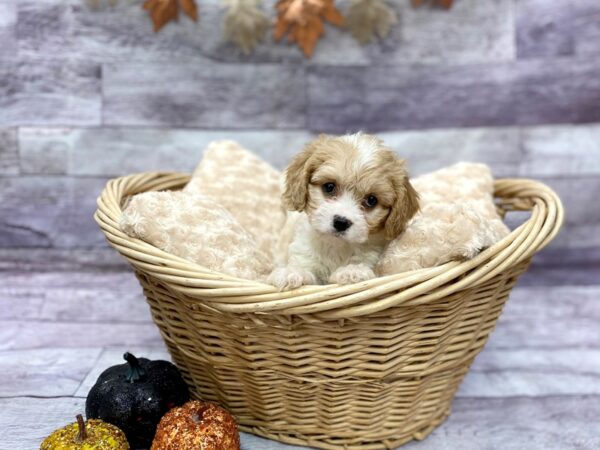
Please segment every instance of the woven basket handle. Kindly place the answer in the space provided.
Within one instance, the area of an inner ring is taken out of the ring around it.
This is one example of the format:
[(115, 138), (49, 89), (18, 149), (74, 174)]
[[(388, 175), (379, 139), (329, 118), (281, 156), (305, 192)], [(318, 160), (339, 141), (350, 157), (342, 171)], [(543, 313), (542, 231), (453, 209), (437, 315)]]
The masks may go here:
[(506, 211), (531, 211), (532, 215), (528, 222), (532, 221), (538, 212), (539, 218), (543, 222), (541, 228), (535, 227), (533, 232), (537, 234), (537, 238), (526, 253), (529, 257), (546, 246), (558, 233), (564, 221), (564, 208), (558, 195), (549, 187), (542, 182), (526, 179), (500, 179), (495, 182), (495, 196), (499, 201), (499, 205)]

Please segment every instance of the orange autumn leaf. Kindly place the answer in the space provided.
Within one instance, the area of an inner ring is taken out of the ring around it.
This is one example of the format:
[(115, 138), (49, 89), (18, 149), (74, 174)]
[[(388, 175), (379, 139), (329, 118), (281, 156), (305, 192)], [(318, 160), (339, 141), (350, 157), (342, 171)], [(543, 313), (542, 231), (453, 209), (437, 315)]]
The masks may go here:
[(290, 4), (287, 8), (283, 8), (282, 14), (284, 19), (289, 22), (295, 22), (305, 26), (306, 22), (306, 9), (304, 0), (299, 0), (297, 1), (285, 2)]
[(167, 23), (177, 18), (178, 12), (176, 0), (147, 0), (144, 4), (144, 9), (148, 10), (150, 16), (154, 25), (154, 31), (157, 32)]
[(275, 27), (273, 33), (274, 39), (277, 41), (281, 40), (281, 39), (285, 34), (286, 33), (288, 28), (288, 24), (284, 21), (280, 20), (275, 23)]
[(158, 32), (165, 25), (169, 22), (178, 19), (179, 7), (181, 7), (185, 14), (186, 14), (195, 21), (198, 19), (198, 14), (195, 0), (146, 0), (143, 6), (148, 11), (153, 23), (155, 32)]
[(197, 6), (195, 2), (195, 0), (180, 0), (180, 4), (183, 11), (191, 18), (195, 21), (199, 20), (198, 19), (198, 11)]
[(325, 5), (323, 12), (323, 17), (329, 22), (339, 27), (344, 24), (344, 20), (343, 16), (339, 10), (334, 6), (333, 1)]
[(273, 33), (274, 39), (277, 41), (281, 40), (287, 33), (288, 42), (297, 44), (301, 49), (306, 57), (311, 57), (318, 42), (324, 33), (324, 28), (323, 21), (327, 21), (337, 26), (343, 25), (343, 17), (334, 4), (334, 0), (279, 0), (276, 5), (277, 14), (278, 14)]

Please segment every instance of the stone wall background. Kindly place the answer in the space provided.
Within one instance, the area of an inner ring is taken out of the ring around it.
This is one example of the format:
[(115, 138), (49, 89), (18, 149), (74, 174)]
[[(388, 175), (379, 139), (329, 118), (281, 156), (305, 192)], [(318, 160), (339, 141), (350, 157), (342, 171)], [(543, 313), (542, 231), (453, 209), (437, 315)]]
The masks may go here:
[(92, 218), (96, 198), (107, 179), (118, 175), (151, 170), (192, 171), (208, 141), (225, 138), (236, 139), (281, 168), (315, 132), (376, 131), (408, 160), (415, 175), (462, 159), (488, 162), (497, 176), (538, 177), (558, 190), (567, 208), (567, 226), (551, 247), (556, 250), (600, 246), (600, 29), (600, 3), (595, 0), (546, 1), (540, 0), (457, 0), (453, 10), (411, 9), (409, 0), (390, 0), (401, 20), (387, 41), (361, 47), (347, 34), (329, 26), (311, 61), (304, 60), (296, 48), (268, 41), (248, 58), (221, 40), (223, 9), (218, 0), (203, 0), (199, 24), (184, 18), (155, 35), (138, 1), (121, 0), (117, 7), (91, 11), (83, 0), (0, 0), (0, 247), (14, 250), (38, 248), (74, 249), (106, 246)]

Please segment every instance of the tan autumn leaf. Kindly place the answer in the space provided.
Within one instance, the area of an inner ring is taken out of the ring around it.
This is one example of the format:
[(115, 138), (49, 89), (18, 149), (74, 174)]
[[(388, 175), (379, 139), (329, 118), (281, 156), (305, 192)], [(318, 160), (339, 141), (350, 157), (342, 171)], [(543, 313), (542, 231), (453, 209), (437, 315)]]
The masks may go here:
[(180, 4), (183, 11), (191, 18), (195, 21), (199, 20), (198, 19), (198, 10), (196, 5), (195, 0), (180, 0)]
[(292, 42), (297, 44), (303, 52), (306, 57), (310, 58), (312, 55), (317, 43), (324, 33), (323, 21), (331, 22), (334, 25), (339, 26), (343, 24), (343, 18), (340, 12), (336, 8), (334, 4), (334, 0), (279, 0), (276, 5), (277, 15), (278, 15), (273, 32), (274, 39), (278, 41), (284, 37), (287, 33), (288, 42)]
[[(264, 38), (271, 22), (264, 12), (260, 9), (261, 0), (225, 0), (229, 7), (225, 18), (224, 35), (227, 41), (232, 43), (241, 49), (245, 54), (249, 54)], [(282, 33), (286, 33), (284, 29)]]
[(371, 41), (376, 34), (382, 40), (388, 35), (393, 25), (397, 23), (397, 17), (395, 11), (383, 2), (383, 0), (352, 0), (346, 15), (346, 24), (352, 34), (361, 44), (365, 44)]

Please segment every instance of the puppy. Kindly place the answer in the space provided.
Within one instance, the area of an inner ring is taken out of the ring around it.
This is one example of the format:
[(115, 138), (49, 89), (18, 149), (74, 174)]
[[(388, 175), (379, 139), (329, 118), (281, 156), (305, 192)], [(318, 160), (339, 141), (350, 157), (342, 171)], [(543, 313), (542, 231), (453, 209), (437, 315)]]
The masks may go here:
[(302, 285), (323, 283), (348, 284), (367, 280), (375, 277), (373, 269), (386, 243), (400, 234), (419, 208), (418, 195), (409, 181), (408, 174), (403, 161), (379, 139), (370, 135), (358, 133), (339, 137), (322, 135), (308, 145), (294, 159), (287, 169), (283, 199), (284, 206), (289, 210), (297, 212), (288, 216), (287, 232), (281, 233), (285, 242), (285, 234), (291, 235), (291, 242), (280, 244), (280, 248), (287, 249), (287, 254), (283, 254), (284, 266), (274, 270), (267, 280), (281, 290), (293, 289)]

